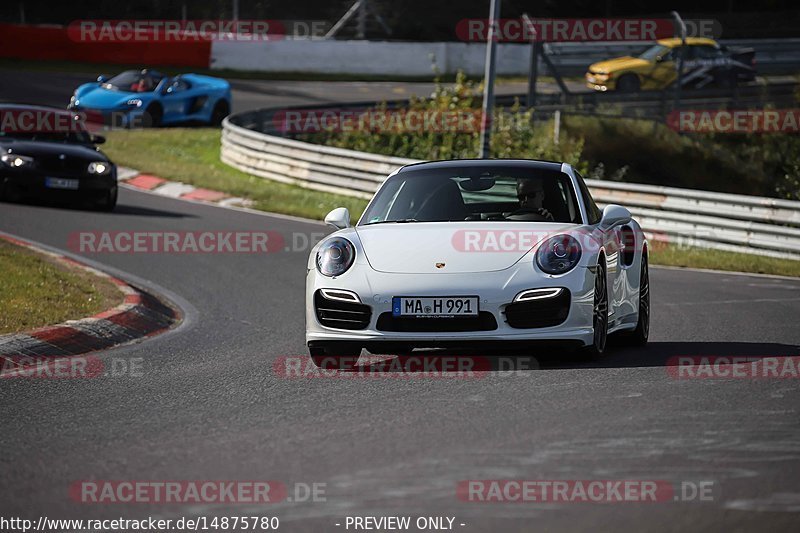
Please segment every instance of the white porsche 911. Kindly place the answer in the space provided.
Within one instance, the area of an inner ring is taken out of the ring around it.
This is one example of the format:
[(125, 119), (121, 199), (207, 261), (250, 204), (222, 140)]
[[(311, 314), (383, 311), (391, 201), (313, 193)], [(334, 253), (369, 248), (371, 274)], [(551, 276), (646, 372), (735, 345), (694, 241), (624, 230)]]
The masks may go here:
[(318, 243), (311, 252), (307, 268), (306, 342), (316, 365), (354, 366), (363, 348), (375, 354), (409, 354), (413, 349), (450, 348), (461, 350), (528, 349), (540, 344), (579, 346), (594, 356), (604, 353), (608, 333), (620, 332), (630, 343), (645, 344), (648, 340), (650, 307), (647, 242), (640, 227), (626, 208), (610, 204), (600, 211), (579, 173), (567, 163), (521, 160), (456, 160), (408, 165), (390, 175), (375, 194), (355, 227), (351, 227), (348, 209), (337, 208), (324, 221), (338, 230)]

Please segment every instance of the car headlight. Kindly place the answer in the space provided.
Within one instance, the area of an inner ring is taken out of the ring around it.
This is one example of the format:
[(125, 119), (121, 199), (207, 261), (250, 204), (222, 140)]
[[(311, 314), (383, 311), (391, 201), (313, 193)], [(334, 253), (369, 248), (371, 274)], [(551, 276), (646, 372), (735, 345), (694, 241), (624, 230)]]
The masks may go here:
[(325, 276), (332, 277), (340, 275), (347, 271), (354, 262), (355, 254), (355, 249), (352, 243), (348, 240), (341, 237), (335, 237), (322, 244), (317, 252), (316, 259), (316, 263), (318, 271)]
[(28, 165), (32, 165), (35, 159), (32, 157), (10, 153), (0, 155), (0, 161), (6, 165), (15, 168), (22, 167)]
[(541, 270), (547, 273), (556, 275), (566, 273), (575, 267), (580, 260), (582, 252), (581, 247), (577, 240), (571, 236), (566, 234), (562, 234), (547, 239), (539, 248), (536, 253), (536, 261)]
[(107, 162), (100, 161), (96, 162), (92, 162), (89, 164), (87, 169), (90, 174), (103, 175), (108, 174), (111, 169), (111, 164)]
[(129, 99), (125, 104), (131, 107), (141, 107), (142, 105), (142, 100), (137, 98), (133, 98), (135, 99)]

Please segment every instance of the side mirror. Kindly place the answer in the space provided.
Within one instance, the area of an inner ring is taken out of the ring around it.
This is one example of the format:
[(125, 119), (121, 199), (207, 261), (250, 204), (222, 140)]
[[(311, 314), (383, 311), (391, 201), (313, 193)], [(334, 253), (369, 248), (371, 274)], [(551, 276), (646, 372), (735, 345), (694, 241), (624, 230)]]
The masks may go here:
[(91, 142), (96, 145), (105, 143), (106, 142), (106, 138), (104, 136), (91, 134), (90, 138)]
[(619, 225), (628, 223), (631, 221), (632, 215), (628, 209), (622, 206), (613, 204), (609, 204), (604, 209), (602, 218), (600, 222), (600, 225), (606, 228), (610, 228)]
[(350, 227), (350, 217), (349, 210), (343, 207), (339, 207), (331, 211), (324, 219), (325, 224), (332, 226), (338, 230)]
[(660, 63), (664, 61), (664, 57), (662, 56), (657, 56), (655, 59), (657, 63)]
[(108, 82), (109, 77), (105, 75), (99, 75), (96, 81), (101, 84), (106, 82), (107, 80)]

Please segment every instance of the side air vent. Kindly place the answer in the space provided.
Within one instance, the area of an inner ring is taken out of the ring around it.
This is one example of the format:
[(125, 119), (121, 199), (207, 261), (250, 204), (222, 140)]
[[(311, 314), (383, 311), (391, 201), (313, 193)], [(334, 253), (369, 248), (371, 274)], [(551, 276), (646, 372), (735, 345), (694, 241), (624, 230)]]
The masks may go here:
[(626, 225), (621, 228), (621, 239), (624, 246), (624, 250), (622, 256), (622, 261), (625, 266), (631, 266), (633, 263), (637, 244), (635, 234), (632, 228)]

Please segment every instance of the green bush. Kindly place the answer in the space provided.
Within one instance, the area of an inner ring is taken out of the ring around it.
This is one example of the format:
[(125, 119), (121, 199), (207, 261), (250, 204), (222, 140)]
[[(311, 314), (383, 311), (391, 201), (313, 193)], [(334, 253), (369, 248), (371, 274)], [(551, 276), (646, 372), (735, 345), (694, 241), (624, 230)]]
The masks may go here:
[[(435, 160), (478, 157), (480, 138), (480, 88), (460, 73), (454, 84), (446, 86), (438, 82), (430, 99), (412, 98), (406, 111), (431, 114), (443, 112), (453, 112), (475, 117), (472, 128), (467, 131), (374, 131), (367, 128), (352, 128), (341, 131), (332, 130), (298, 135), (298, 139), (344, 148), (399, 157), (430, 160)], [(500, 158), (527, 158), (566, 161), (580, 166), (583, 141), (580, 137), (573, 137), (562, 132), (557, 144), (553, 138), (553, 121), (533, 123), (530, 112), (522, 111), (518, 103), (508, 109), (500, 112), (492, 124), (491, 157)], [(384, 104), (371, 111), (380, 113), (388, 110)]]

